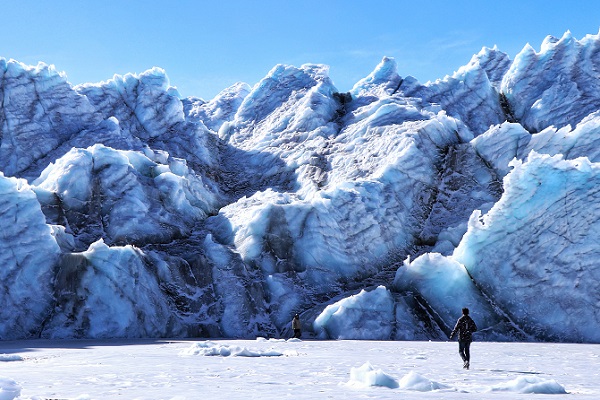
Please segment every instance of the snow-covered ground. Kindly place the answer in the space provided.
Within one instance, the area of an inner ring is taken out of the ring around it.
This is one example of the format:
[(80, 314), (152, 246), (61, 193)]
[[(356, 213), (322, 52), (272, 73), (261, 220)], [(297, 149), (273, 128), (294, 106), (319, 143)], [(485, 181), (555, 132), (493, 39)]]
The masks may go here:
[(208, 341), (174, 340), (47, 341), (43, 340), (0, 342), (0, 399), (216, 399), (353, 399), (519, 399), (568, 398), (600, 399), (600, 345), (578, 344), (473, 342), (472, 348), (472, 369), (463, 371), (455, 342), (353, 341), (334, 341), (268, 340), (260, 338), (256, 340), (216, 340)]

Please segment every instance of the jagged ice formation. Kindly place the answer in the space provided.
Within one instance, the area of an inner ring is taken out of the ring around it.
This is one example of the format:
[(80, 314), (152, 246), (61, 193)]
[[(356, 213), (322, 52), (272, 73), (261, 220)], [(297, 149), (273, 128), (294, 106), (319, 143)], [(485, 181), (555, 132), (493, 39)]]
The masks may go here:
[(538, 53), (528, 44), (513, 60), (496, 48), (485, 48), (454, 74), (424, 85), (410, 76), (399, 76), (394, 59), (387, 57), (347, 93), (338, 92), (325, 65), (276, 66), (257, 85), (235, 84), (210, 100), (181, 97), (160, 68), (118, 77), (97, 84), (71, 85), (64, 74), (42, 63), (34, 67), (0, 58), (0, 296), (2, 300), (0, 338), (242, 337), (290, 335), (290, 317), (300, 313), (306, 337), (359, 339), (446, 339), (462, 307), (470, 306), (482, 339), (600, 342), (598, 215), (600, 116), (600, 35), (589, 35), (578, 41), (568, 31), (561, 39), (547, 37)]

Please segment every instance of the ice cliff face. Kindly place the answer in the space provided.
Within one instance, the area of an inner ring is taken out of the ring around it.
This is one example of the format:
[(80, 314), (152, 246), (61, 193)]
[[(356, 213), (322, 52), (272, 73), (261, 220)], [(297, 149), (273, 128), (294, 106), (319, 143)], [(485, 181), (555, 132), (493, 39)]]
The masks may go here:
[[(2, 267), (0, 271), (2, 300), (0, 334), (3, 338), (26, 337), (39, 330), (42, 325), (52, 299), (53, 281), (60, 254), (60, 249), (55, 238), (55, 229), (47, 225), (39, 203), (33, 190), (24, 180), (0, 175), (0, 219), (1, 223), (0, 258)], [(61, 229), (56, 227), (56, 231)]]
[(51, 66), (32, 67), (0, 58), (0, 260), (0, 296), (2, 300), (0, 339), (43, 337), (161, 337), (172, 336), (241, 337), (289, 335), (291, 316), (300, 313), (305, 335), (323, 338), (391, 339), (446, 339), (463, 306), (470, 307), (484, 339), (600, 342), (596, 223), (600, 125), (599, 35), (577, 40), (568, 33), (561, 39), (546, 38), (539, 53), (528, 46), (512, 60), (498, 49), (484, 49), (450, 77), (423, 84), (409, 76), (400, 77), (394, 59), (386, 58), (348, 93), (338, 92), (324, 65), (276, 66), (257, 85), (236, 84), (209, 101), (197, 98), (182, 99), (158, 67), (139, 75), (116, 76), (106, 82), (73, 86)]

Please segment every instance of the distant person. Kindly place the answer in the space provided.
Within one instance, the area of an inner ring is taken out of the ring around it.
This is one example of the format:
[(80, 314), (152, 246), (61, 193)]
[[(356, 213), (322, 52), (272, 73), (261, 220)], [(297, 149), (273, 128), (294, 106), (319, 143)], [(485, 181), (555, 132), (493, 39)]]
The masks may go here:
[(470, 345), (472, 341), (472, 334), (477, 331), (477, 327), (474, 321), (469, 315), (469, 308), (462, 308), (462, 316), (458, 320), (453, 330), (450, 335), (450, 339), (453, 339), (454, 335), (458, 333), (459, 353), (464, 363), (463, 368), (468, 370), (470, 367)]
[(300, 338), (301, 336), (301, 325), (300, 321), (299, 316), (300, 315), (296, 314), (293, 319), (292, 322), (292, 328), (294, 332), (294, 338)]

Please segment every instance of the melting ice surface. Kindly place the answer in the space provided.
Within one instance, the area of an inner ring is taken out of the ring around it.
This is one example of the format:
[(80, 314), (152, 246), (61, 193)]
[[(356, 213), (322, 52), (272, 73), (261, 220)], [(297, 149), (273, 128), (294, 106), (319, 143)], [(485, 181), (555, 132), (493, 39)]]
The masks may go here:
[[(387, 57), (347, 93), (339, 93), (325, 65), (277, 65), (255, 86), (240, 83), (225, 89), (213, 99), (181, 98), (161, 68), (73, 87), (64, 74), (47, 65), (30, 66), (0, 58), (0, 326), (0, 340), (17, 339), (187, 337), (222, 338), (290, 337), (292, 315), (300, 314), (304, 339), (446, 340), (463, 306), (469, 307), (480, 329), (475, 339), (600, 343), (599, 253), (600, 35), (589, 35), (579, 40), (567, 32), (562, 38), (546, 38), (538, 52), (528, 45), (513, 60), (496, 48), (484, 48), (453, 75), (425, 84), (399, 73), (395, 61)], [(416, 387), (446, 384), (425, 374), (398, 376), (372, 362), (373, 369), (357, 370), (354, 381), (373, 380)], [(515, 386), (546, 384), (520, 380)]]

